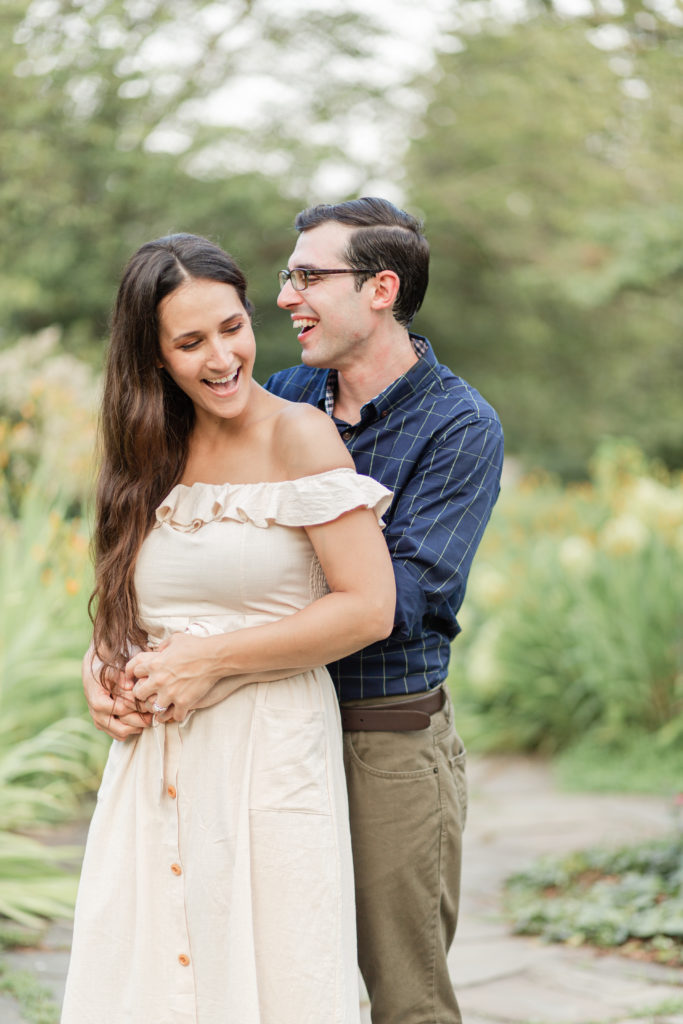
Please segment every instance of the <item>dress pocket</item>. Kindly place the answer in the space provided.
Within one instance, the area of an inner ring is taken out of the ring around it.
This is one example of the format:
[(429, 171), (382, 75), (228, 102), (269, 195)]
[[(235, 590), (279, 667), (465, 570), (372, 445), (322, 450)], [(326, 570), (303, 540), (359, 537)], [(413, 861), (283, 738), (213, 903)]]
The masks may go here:
[(323, 712), (314, 710), (288, 710), (258, 705), (254, 710), (254, 725), (250, 806), (252, 810), (291, 811), (314, 814), (330, 814), (327, 772), (327, 747)]

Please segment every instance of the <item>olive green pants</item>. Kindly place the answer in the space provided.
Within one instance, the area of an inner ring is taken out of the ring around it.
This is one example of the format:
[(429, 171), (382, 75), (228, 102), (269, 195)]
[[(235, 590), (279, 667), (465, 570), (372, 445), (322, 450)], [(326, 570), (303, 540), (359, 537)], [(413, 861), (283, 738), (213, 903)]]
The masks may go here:
[[(345, 732), (344, 753), (349, 799), (356, 893), (359, 964), (370, 997), (373, 1024), (460, 1024), (461, 1018), (447, 966), (447, 954), (456, 930), (460, 886), (461, 839), (466, 813), (465, 751), (454, 726), (452, 705), (448, 694), (443, 709), (432, 715), (429, 729), (411, 732)], [(344, 706), (357, 706), (365, 702), (353, 701)]]

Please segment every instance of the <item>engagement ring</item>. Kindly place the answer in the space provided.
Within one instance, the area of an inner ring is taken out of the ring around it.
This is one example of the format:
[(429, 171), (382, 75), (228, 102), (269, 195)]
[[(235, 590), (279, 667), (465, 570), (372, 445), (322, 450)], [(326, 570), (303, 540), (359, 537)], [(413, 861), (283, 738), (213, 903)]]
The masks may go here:
[(167, 707), (163, 707), (157, 704), (157, 703), (153, 703), (153, 708), (154, 712), (159, 713), (161, 713), (167, 711), (168, 709)]

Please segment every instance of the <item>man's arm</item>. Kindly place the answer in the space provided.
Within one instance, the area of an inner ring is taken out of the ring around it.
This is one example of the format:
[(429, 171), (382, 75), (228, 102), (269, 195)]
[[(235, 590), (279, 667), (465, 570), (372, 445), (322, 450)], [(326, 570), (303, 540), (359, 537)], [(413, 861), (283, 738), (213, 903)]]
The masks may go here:
[[(136, 654), (126, 665), (126, 676), (135, 683), (134, 696), (173, 709), (173, 718), (182, 722), (189, 710), (196, 708), (220, 679), (276, 672), (291, 668), (301, 672), (337, 659), (386, 637), (392, 628), (396, 589), (389, 554), (378, 524), (375, 509), (387, 505), (390, 495), (381, 485), (364, 483), (353, 473), (353, 462), (331, 420), (323, 413), (304, 404), (282, 403), (273, 456), (285, 479), (305, 481), (314, 474), (344, 471), (350, 491), (330, 492), (332, 503), (311, 501), (301, 523), (328, 583), (328, 592), (286, 616), (226, 633), (200, 637), (175, 635), (164, 649)], [(315, 434), (315, 447), (309, 444)]]
[[(374, 514), (359, 495), (359, 504), (335, 519), (304, 527), (328, 582), (329, 592), (283, 618), (225, 633), (199, 637), (176, 634), (164, 649), (136, 654), (126, 666), (126, 676), (136, 682), (133, 692), (142, 702), (152, 700), (167, 708), (173, 708), (172, 717), (179, 722), (202, 701), (220, 679), (258, 674), (261, 679), (290, 667), (300, 672), (339, 658), (388, 636), (393, 623), (395, 588), (390, 558)], [(354, 551), (354, 560), (347, 558), (348, 551)]]
[[(298, 670), (293, 668), (265, 671), (257, 671), (224, 677), (218, 680), (205, 695), (204, 697), (193, 702), (189, 710), (192, 711), (211, 707), (221, 702), (232, 695), (243, 686), (254, 683), (276, 681), (293, 676)], [(162, 723), (176, 720), (175, 709), (172, 707), (164, 713), (157, 713), (156, 720)], [(186, 636), (186, 634), (174, 634), (179, 637)]]
[(462, 603), (471, 564), (499, 492), (503, 453), (503, 436), (499, 421), (494, 417), (472, 417), (465, 423), (456, 424), (428, 447), (398, 498), (385, 536), (392, 558), (397, 587), (397, 601), (393, 639), (404, 640), (422, 630), (424, 617), (435, 612), (447, 601), (454, 616)]

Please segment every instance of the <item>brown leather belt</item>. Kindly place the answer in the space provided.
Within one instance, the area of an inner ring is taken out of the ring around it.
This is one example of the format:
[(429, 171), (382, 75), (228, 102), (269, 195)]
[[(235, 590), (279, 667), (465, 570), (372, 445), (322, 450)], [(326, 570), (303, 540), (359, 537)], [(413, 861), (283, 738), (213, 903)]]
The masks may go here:
[(410, 700), (372, 704), (341, 708), (342, 727), (344, 731), (415, 731), (427, 728), (430, 723), (430, 716), (441, 709), (445, 701), (445, 694), (442, 686), (434, 690), (420, 695)]

